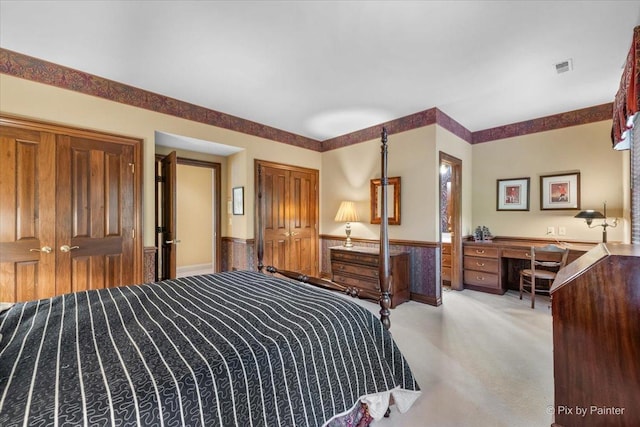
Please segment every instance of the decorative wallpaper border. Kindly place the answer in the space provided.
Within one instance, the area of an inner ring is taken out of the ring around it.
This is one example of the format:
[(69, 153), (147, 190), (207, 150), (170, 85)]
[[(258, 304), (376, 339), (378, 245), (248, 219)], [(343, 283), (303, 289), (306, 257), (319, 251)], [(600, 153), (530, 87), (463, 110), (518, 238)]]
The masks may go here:
[(381, 126), (386, 126), (390, 135), (434, 124), (440, 125), (465, 141), (475, 144), (573, 126), (612, 119), (613, 103), (609, 103), (474, 132), (470, 131), (446, 114), (435, 107), (387, 122), (324, 141), (319, 141), (289, 132), (158, 94), (2, 48), (0, 48), (0, 73), (94, 96), (116, 102), (243, 133), (315, 151), (323, 152), (378, 138)]
[(612, 120), (613, 108), (613, 102), (592, 107), (572, 111), (502, 126), (475, 132), (472, 135), (472, 143), (475, 144), (546, 131), (607, 120)]
[(317, 151), (322, 147), (320, 141), (315, 140), (265, 125), (161, 95), (46, 61), (5, 49), (0, 47), (0, 73), (94, 96), (132, 106), (170, 115), (267, 139)]

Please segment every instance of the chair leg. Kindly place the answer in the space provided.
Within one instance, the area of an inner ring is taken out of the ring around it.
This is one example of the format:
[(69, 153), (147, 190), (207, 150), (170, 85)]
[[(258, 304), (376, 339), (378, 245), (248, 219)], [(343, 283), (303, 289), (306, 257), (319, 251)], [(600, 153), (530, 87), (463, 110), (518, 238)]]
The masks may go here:
[(535, 303), (535, 285), (536, 281), (535, 277), (532, 277), (531, 286), (531, 308), (534, 309)]
[(522, 300), (523, 288), (523, 274), (520, 274), (519, 292), (519, 296), (520, 300)]

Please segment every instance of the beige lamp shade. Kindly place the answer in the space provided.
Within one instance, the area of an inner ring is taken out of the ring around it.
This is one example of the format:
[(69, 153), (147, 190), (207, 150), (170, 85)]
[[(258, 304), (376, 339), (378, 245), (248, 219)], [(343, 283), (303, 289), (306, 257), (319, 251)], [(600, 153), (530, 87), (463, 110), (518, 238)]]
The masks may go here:
[(346, 240), (344, 244), (345, 247), (349, 248), (353, 247), (350, 237), (351, 231), (350, 222), (355, 222), (360, 221), (355, 208), (355, 203), (351, 201), (342, 201), (339, 208), (335, 218), (335, 222), (346, 222), (346, 226), (345, 230), (346, 234)]
[(337, 222), (358, 222), (359, 220), (355, 207), (355, 203), (351, 201), (342, 201), (340, 205), (339, 209), (336, 215), (335, 220)]

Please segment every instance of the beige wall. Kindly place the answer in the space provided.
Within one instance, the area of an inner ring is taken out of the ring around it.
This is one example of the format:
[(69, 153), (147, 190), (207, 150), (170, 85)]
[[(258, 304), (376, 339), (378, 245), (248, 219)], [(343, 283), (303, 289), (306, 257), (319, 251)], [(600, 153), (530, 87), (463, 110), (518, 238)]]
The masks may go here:
[[(565, 226), (568, 239), (597, 241), (600, 237), (599, 229), (589, 230), (584, 223), (572, 217), (575, 212), (539, 210), (539, 175), (574, 170), (582, 172), (582, 208), (600, 208), (603, 201), (607, 201), (612, 215), (622, 216), (623, 208), (628, 206), (628, 189), (623, 183), (628, 181), (628, 154), (612, 151), (609, 144), (610, 120), (471, 146), (438, 126), (433, 125), (389, 136), (389, 176), (402, 176), (402, 225), (390, 227), (390, 238), (417, 241), (438, 241), (438, 152), (443, 151), (463, 160), (463, 233), (470, 233), (476, 225), (488, 225), (495, 234), (528, 237), (544, 237), (548, 226)], [(380, 175), (380, 140), (376, 139), (340, 149), (322, 153), (235, 132), (5, 75), (0, 75), (0, 112), (14, 115), (139, 138), (144, 141), (144, 246), (154, 246), (154, 131), (160, 131), (240, 147), (243, 151), (227, 158), (222, 170), (222, 236), (253, 238), (254, 180), (253, 171), (255, 158), (320, 170), (320, 233), (339, 236), (344, 235), (344, 225), (333, 221), (341, 199), (356, 200), (362, 221), (352, 225), (354, 237), (378, 239), (378, 227), (369, 224), (369, 180)], [(495, 212), (496, 179), (531, 176), (531, 210), (527, 212)], [(245, 187), (245, 216), (232, 216), (226, 213), (226, 201), (230, 200), (231, 187)], [(628, 233), (628, 223), (610, 230), (610, 240), (623, 240)]]
[[(394, 239), (420, 241), (435, 241), (439, 238), (437, 233), (438, 207), (433, 204), (436, 200), (438, 181), (437, 168), (438, 158), (435, 147), (436, 126), (432, 125), (396, 134), (390, 134), (388, 138), (388, 176), (401, 176), (401, 225), (393, 225), (389, 227), (389, 238)], [(341, 200), (355, 200), (361, 222), (352, 223), (352, 237), (375, 239), (379, 238), (379, 226), (370, 224), (370, 179), (379, 178), (381, 173), (380, 154), (380, 140), (376, 139), (323, 153), (320, 192), (321, 190), (321, 233), (336, 236), (344, 236), (345, 223), (335, 223), (334, 218)]]
[[(487, 225), (494, 235), (531, 237), (540, 238), (546, 237), (547, 227), (554, 227), (557, 234), (559, 226), (566, 227), (567, 236), (557, 236), (561, 240), (600, 241), (602, 228), (588, 229), (584, 221), (573, 218), (579, 211), (544, 211), (540, 209), (540, 176), (579, 170), (581, 174), (581, 208), (602, 210), (602, 203), (607, 200), (608, 214), (622, 218), (627, 196), (622, 183), (628, 181), (628, 154), (612, 150), (610, 142), (611, 121), (605, 121), (474, 145), (473, 150), (473, 225)], [(514, 212), (496, 211), (496, 195), (497, 179), (530, 177), (530, 212)], [(626, 222), (608, 231), (610, 241), (624, 241), (628, 235)]]
[[(142, 139), (144, 143), (143, 245), (154, 246), (154, 183), (155, 131), (159, 131), (244, 148), (243, 154), (237, 154), (228, 163), (227, 171), (222, 174), (222, 200), (228, 199), (232, 187), (245, 186), (245, 212), (253, 212), (253, 162), (255, 158), (316, 169), (320, 169), (321, 155), (317, 152), (249, 135), (114, 102), (72, 91), (0, 74), (0, 112), (75, 127), (112, 133)], [(253, 215), (246, 215), (233, 218), (233, 228), (226, 229), (227, 221), (223, 221), (223, 236), (253, 238)]]
[(178, 164), (177, 168), (176, 193), (177, 211), (176, 238), (181, 241), (177, 248), (176, 264), (178, 268), (188, 266), (213, 264), (213, 255), (212, 251), (214, 234), (213, 223), (213, 170), (209, 168)]

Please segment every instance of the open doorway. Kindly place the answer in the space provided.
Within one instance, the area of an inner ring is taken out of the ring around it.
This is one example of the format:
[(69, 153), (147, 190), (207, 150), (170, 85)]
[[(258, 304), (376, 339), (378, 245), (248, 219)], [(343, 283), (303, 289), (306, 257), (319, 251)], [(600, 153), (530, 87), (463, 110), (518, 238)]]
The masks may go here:
[(439, 225), (441, 248), (441, 284), (444, 289), (463, 290), (462, 269), (461, 203), (462, 160), (440, 151), (440, 218)]
[(220, 267), (220, 164), (177, 157), (174, 151), (166, 156), (156, 156), (156, 241), (157, 253), (156, 272), (157, 280), (218, 272)]

